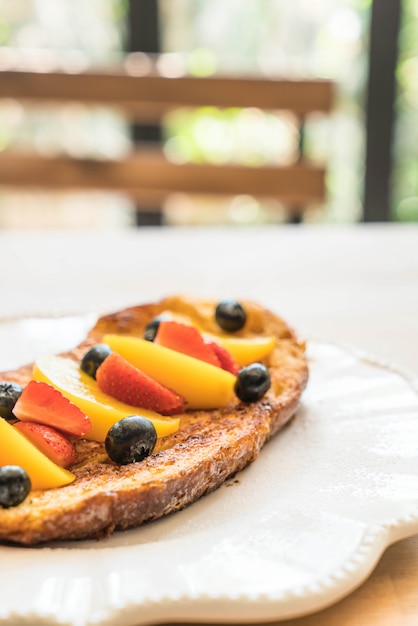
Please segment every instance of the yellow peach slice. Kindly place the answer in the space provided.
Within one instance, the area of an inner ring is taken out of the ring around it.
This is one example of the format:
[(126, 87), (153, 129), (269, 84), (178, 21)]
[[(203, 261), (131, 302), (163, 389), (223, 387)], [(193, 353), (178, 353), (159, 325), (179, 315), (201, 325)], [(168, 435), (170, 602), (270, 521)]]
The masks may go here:
[(264, 336), (248, 338), (224, 336), (220, 335), (218, 336), (205, 334), (205, 336), (215, 341), (223, 346), (231, 355), (234, 358), (238, 365), (243, 366), (259, 361), (268, 356), (275, 346), (275, 337)]
[(127, 416), (139, 413), (152, 421), (156, 429), (158, 437), (164, 437), (177, 431), (179, 427), (179, 418), (173, 417), (164, 417), (153, 411), (131, 406), (114, 399), (100, 390), (95, 380), (82, 371), (77, 363), (71, 359), (57, 356), (43, 356), (36, 361), (33, 370), (33, 379), (45, 382), (60, 390), (62, 394), (82, 410), (90, 419), (93, 426), (85, 438), (100, 442), (104, 441), (109, 430), (114, 423)]
[(234, 397), (234, 386), (236, 379), (234, 375), (220, 368), (176, 351), (145, 340), (132, 337), (108, 334), (103, 338), (103, 342), (109, 345), (111, 349), (118, 353), (142, 371), (164, 385), (180, 394), (186, 399), (188, 408), (193, 409), (213, 409), (227, 406)]
[(46, 456), (12, 425), (5, 420), (0, 418), (0, 466), (5, 465), (16, 465), (22, 467), (27, 473), (31, 481), (32, 489), (40, 489), (41, 490), (64, 486), (74, 481), (75, 477), (71, 472), (57, 465)]

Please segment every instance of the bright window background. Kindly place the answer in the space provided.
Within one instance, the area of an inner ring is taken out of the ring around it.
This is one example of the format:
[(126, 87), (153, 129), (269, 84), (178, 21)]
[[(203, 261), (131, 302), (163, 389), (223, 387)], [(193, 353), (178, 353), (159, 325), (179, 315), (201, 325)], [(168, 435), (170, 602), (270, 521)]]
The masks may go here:
[[(295, 78), (327, 78), (338, 82), (338, 100), (332, 117), (311, 116), (306, 126), (306, 155), (313, 160), (326, 163), (329, 170), (327, 185), (329, 201), (326, 207), (316, 207), (305, 216), (307, 221), (351, 222), (360, 218), (363, 180), (364, 140), (363, 100), (367, 72), (368, 26), (370, 3), (360, 0), (243, 0), (161, 0), (164, 50), (185, 55), (188, 71), (203, 75), (214, 71), (257, 74)], [(168, 126), (171, 136), (168, 146), (172, 158), (223, 162), (233, 159), (255, 164), (265, 162), (290, 163), (294, 157), (296, 136), (295, 120), (288, 116), (263, 115), (258, 112), (216, 111), (206, 110), (186, 121), (181, 115), (170, 120)], [(235, 199), (229, 207), (231, 221), (280, 221), (286, 218), (286, 212), (274, 205), (260, 205), (247, 198)], [(211, 203), (204, 215), (209, 222), (216, 214)], [(183, 198), (177, 209), (187, 214)], [(186, 217), (194, 219), (191, 207)]]
[[(115, 65), (120, 62), (124, 43), (125, 3), (117, 0), (0, 0), (0, 63), (2, 67), (22, 66), (75, 71), (93, 67)], [(0, 149), (26, 150), (35, 148), (42, 155), (68, 154), (73, 156), (116, 157), (130, 148), (129, 129), (121, 118), (106, 110), (73, 104), (56, 108), (36, 109), (24, 106), (14, 101), (0, 102)], [(51, 227), (73, 227), (112, 228), (129, 226), (133, 221), (130, 200), (111, 194), (5, 193), (0, 190), (0, 227), (14, 228)]]
[[(306, 221), (347, 223), (361, 219), (365, 145), (364, 106), (367, 76), (368, 30), (371, 7), (371, 0), (177, 0), (160, 0), (163, 52), (196, 76), (219, 72), (250, 73), (270, 76), (330, 78), (338, 83), (338, 99), (332, 116), (310, 116), (306, 131), (306, 152), (309, 157), (328, 166), (328, 203), (326, 207), (314, 207), (306, 215)], [(41, 62), (45, 67), (72, 69), (118, 64), (123, 56), (127, 0), (0, 0), (0, 64)], [(190, 160), (216, 162), (240, 161), (257, 165), (265, 162), (290, 163), (294, 157), (296, 137), (295, 120), (289, 115), (266, 115), (253, 111), (203, 109), (190, 114), (180, 111), (165, 120), (165, 150), (168, 157), (177, 161)], [(63, 107), (58, 111), (36, 112), (11, 101), (0, 103), (0, 150), (35, 148), (44, 154), (66, 153), (77, 156), (117, 157), (130, 149), (129, 129), (125, 121), (107, 111), (75, 105)], [(397, 73), (399, 87), (394, 147), (393, 214), (395, 219), (418, 220), (418, 95), (416, 78), (418, 70), (418, 8), (416, 0), (404, 0), (404, 13), (400, 41), (400, 60)], [(112, 195), (96, 194), (70, 196), (39, 194), (36, 204), (43, 209), (35, 212), (33, 195), (0, 192), (0, 227), (62, 226), (123, 227), (132, 225), (132, 204), (126, 199)], [(212, 198), (193, 202), (183, 197), (175, 197), (166, 204), (167, 223), (209, 223), (216, 222), (247, 223), (280, 222), (287, 218), (284, 208), (243, 197), (221, 202), (216, 210)]]

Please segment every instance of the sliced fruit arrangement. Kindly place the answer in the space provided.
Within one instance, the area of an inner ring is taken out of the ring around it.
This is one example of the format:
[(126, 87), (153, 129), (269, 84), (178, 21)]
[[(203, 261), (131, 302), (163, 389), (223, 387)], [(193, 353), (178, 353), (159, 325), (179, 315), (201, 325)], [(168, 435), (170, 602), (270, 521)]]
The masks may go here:
[(75, 463), (77, 459), (76, 450), (70, 438), (79, 438), (85, 436), (91, 429), (92, 424), (89, 418), (57, 390), (52, 386), (43, 382), (30, 381), (20, 394), (12, 410), (13, 414), (18, 420), (13, 426), (21, 433), (55, 464), (65, 468)]
[(111, 349), (107, 345), (103, 344), (97, 344), (90, 349), (83, 357), (81, 361), (80, 366), (81, 370), (90, 376), (94, 379), (96, 379), (96, 374), (99, 367), (103, 362), (111, 353)]
[[(57, 356), (46, 356), (38, 359), (35, 363), (33, 371), (33, 379), (51, 384), (82, 411), (88, 415), (92, 424), (92, 428), (86, 436), (87, 439), (103, 442), (111, 426), (121, 419), (138, 411), (134, 407), (118, 401), (107, 394), (101, 391), (96, 381), (82, 370), (76, 362), (69, 358)], [(175, 417), (165, 417), (152, 410), (141, 409), (141, 414), (152, 421), (159, 437), (164, 437), (177, 431), (179, 427), (179, 419)]]
[(58, 465), (66, 468), (73, 464), (77, 461), (77, 455), (76, 450), (72, 442), (67, 438), (58, 430), (50, 426), (43, 424), (28, 422), (18, 422), (13, 425), (42, 452), (51, 460)]
[(89, 433), (92, 427), (92, 424), (88, 416), (84, 413), (74, 404), (69, 401), (60, 391), (49, 384), (32, 380), (29, 382), (22, 392), (13, 409), (13, 413), (20, 421), (33, 422), (50, 426), (60, 430), (68, 435), (76, 437), (82, 437)]
[(33, 489), (46, 489), (63, 486), (74, 481), (75, 477), (70, 471), (56, 464), (42, 452), (12, 424), (3, 419), (0, 419), (0, 439), (2, 443), (0, 450), (0, 466), (14, 465), (23, 468), (29, 476), (31, 483)]
[(170, 320), (172, 321), (160, 321), (155, 338), (154, 343), (169, 348), (226, 370), (235, 375), (239, 368), (230, 353), (222, 346), (213, 339), (209, 338), (207, 339), (193, 326)]
[(265, 359), (271, 352), (275, 345), (275, 337), (265, 336), (247, 338), (219, 335), (221, 336), (204, 335), (207, 341), (212, 340), (223, 347), (240, 367)]
[(220, 362), (211, 346), (206, 344), (201, 334), (195, 327), (175, 321), (161, 321), (158, 328), (154, 341), (154, 343), (206, 362), (215, 366), (220, 367)]
[[(169, 319), (165, 316), (157, 316), (146, 327), (143, 337), (145, 339), (219, 366), (235, 374), (239, 367), (264, 359), (270, 354), (275, 345), (275, 338), (271, 336), (244, 337), (238, 336), (233, 332), (224, 330), (224, 325), (219, 327), (222, 332), (216, 335), (207, 333), (197, 328), (191, 323), (181, 322), (177, 320)], [(235, 302), (236, 310), (240, 310), (241, 305)], [(241, 328), (237, 320), (237, 330)], [(209, 343), (211, 350), (207, 350)], [(231, 301), (225, 301), (229, 305)], [(212, 358), (215, 353), (215, 360)]]
[(185, 402), (184, 398), (172, 390), (164, 386), (135, 367), (119, 354), (111, 353), (98, 368), (96, 376), (98, 386), (102, 391), (119, 400), (135, 407), (144, 408), (158, 411), (161, 415), (171, 415), (185, 411)]
[[(72, 482), (76, 477), (65, 468), (76, 462), (76, 451), (69, 438), (84, 436), (91, 427), (90, 420), (56, 390), (49, 385), (32, 381), (24, 388), (19, 388), (14, 398), (15, 402), (8, 402), (8, 413), (4, 419), (0, 419), (0, 439), (2, 443), (0, 447), (0, 472), (4, 479), (3, 494), (0, 498), (1, 506), (15, 506), (13, 493), (17, 490), (20, 495), (27, 490), (22, 488), (22, 475), (26, 475), (32, 489), (44, 489), (63, 486)], [(2, 386), (3, 394), (10, 400), (10, 387)], [(12, 471), (3, 469), (8, 466), (19, 468)]]
[(162, 316), (155, 317), (147, 326), (144, 333), (144, 339), (110, 334), (104, 336), (103, 342), (145, 374), (184, 397), (189, 409), (210, 409), (228, 406), (234, 396), (236, 377), (241, 367), (263, 359), (271, 352), (275, 344), (274, 338), (270, 337), (251, 338), (235, 337), (231, 334), (244, 327), (247, 319), (246, 311), (240, 303), (232, 300), (224, 300), (218, 304), (214, 312), (214, 316), (221, 330), (228, 331), (227, 335), (205, 335), (192, 325)]
[(216, 357), (218, 361), (221, 368), (235, 375), (237, 374), (239, 369), (239, 365), (228, 350), (222, 345), (216, 341), (209, 338), (205, 338), (205, 344), (212, 350)]
[(225, 299), (216, 306), (214, 317), (221, 331), (220, 335), (206, 335), (193, 325), (162, 314), (150, 321), (144, 332), (144, 339), (113, 334), (105, 335), (101, 343), (87, 351), (79, 364), (66, 357), (50, 356), (39, 358), (33, 367), (33, 380), (23, 388), (15, 383), (0, 382), (0, 488), (0, 507), (14, 506), (23, 500), (31, 489), (43, 489), (62, 486), (73, 481), (75, 477), (67, 468), (77, 462), (77, 456), (73, 439), (82, 437), (105, 443), (106, 450), (111, 460), (119, 464), (138, 462), (153, 452), (158, 437), (163, 437), (178, 431), (180, 419), (174, 416), (188, 409), (211, 409), (227, 407), (235, 397), (244, 402), (255, 402), (262, 398), (270, 386), (269, 372), (266, 366), (258, 362), (268, 356), (276, 344), (272, 337), (242, 338), (233, 334), (245, 327), (248, 314), (239, 302)]
[(234, 390), (235, 376), (229, 372), (203, 361), (155, 343), (134, 337), (115, 335), (105, 335), (103, 341), (115, 352), (119, 354), (144, 373), (170, 389), (174, 390), (186, 400), (188, 409), (210, 409), (224, 407), (230, 403), (234, 396)]
[(152, 319), (147, 325), (144, 329), (143, 338), (148, 341), (154, 341), (159, 328), (160, 323), (163, 321), (172, 319), (171, 315), (167, 313), (163, 313)]

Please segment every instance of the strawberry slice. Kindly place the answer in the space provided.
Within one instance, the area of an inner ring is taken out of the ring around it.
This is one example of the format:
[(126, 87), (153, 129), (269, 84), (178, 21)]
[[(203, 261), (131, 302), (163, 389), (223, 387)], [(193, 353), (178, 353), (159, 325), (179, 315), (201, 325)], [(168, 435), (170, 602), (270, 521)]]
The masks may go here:
[(160, 322), (154, 342), (165, 347), (169, 348), (219, 367), (220, 363), (216, 355), (205, 342), (201, 334), (195, 327), (175, 321), (168, 320)]
[(117, 353), (111, 353), (99, 367), (96, 374), (96, 380), (100, 390), (116, 399), (132, 406), (152, 410), (164, 415), (172, 415), (182, 412), (185, 408), (185, 399), (174, 391), (164, 386), (138, 369)]
[(92, 425), (90, 419), (76, 406), (63, 396), (59, 390), (44, 382), (30, 381), (21, 394), (13, 409), (14, 415), (20, 420), (27, 422), (33, 422), (46, 425), (51, 426), (69, 435), (77, 437), (82, 437), (90, 431)]
[(205, 339), (206, 345), (213, 351), (217, 358), (220, 364), (221, 368), (235, 375), (237, 374), (240, 368), (230, 353), (225, 347), (210, 339)]
[(16, 422), (13, 427), (18, 429), (25, 437), (52, 461), (61, 467), (65, 468), (75, 463), (77, 459), (76, 451), (72, 443), (59, 431), (47, 425), (29, 422)]

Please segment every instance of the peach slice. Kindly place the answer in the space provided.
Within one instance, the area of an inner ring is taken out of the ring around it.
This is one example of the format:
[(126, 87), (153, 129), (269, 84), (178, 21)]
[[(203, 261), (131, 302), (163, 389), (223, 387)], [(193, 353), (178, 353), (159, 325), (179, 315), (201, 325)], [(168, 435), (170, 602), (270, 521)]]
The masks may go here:
[(61, 393), (88, 415), (92, 423), (92, 428), (84, 438), (97, 441), (103, 442), (111, 426), (122, 418), (135, 414), (140, 414), (152, 421), (156, 429), (158, 437), (164, 437), (177, 431), (179, 427), (179, 418), (173, 417), (164, 417), (153, 411), (130, 406), (114, 399), (100, 390), (95, 380), (83, 372), (75, 361), (66, 357), (52, 356), (43, 356), (36, 361), (33, 370), (33, 378), (50, 384), (61, 391)]
[(111, 349), (118, 353), (146, 374), (186, 398), (188, 409), (211, 409), (224, 407), (228, 405), (234, 397), (234, 385), (237, 378), (229, 372), (208, 363), (173, 350), (145, 340), (132, 337), (109, 334), (103, 338), (103, 342), (109, 345)]
[(244, 366), (259, 361), (268, 356), (275, 346), (275, 337), (263, 336), (248, 338), (204, 334), (206, 337), (222, 345), (232, 356), (239, 366)]
[(0, 419), (0, 439), (2, 443), (0, 447), (0, 465), (17, 465), (23, 468), (28, 474), (31, 481), (32, 489), (40, 489), (41, 490), (64, 486), (74, 481), (75, 477), (71, 472), (57, 465), (44, 454), (11, 424), (4, 419)]

